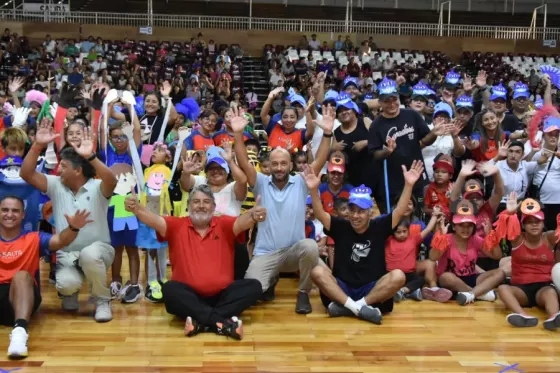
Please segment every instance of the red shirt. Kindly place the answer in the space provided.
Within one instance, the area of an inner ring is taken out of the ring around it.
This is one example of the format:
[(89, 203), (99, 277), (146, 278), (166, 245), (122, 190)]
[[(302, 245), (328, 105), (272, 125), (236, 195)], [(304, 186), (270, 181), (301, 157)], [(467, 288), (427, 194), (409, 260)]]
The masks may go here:
[(306, 131), (302, 129), (294, 129), (291, 133), (286, 133), (284, 128), (278, 123), (273, 126), (268, 137), (269, 138), (268, 143), (269, 147), (273, 149), (279, 147), (286, 149), (291, 153), (302, 150), (305, 143), (305, 135)]
[(443, 208), (447, 208), (450, 204), (447, 189), (443, 191), (438, 190), (436, 183), (432, 182), (428, 187), (424, 198), (424, 202), (426, 207), (433, 209), (437, 204)]
[(49, 244), (52, 235), (41, 232), (25, 232), (15, 239), (10, 241), (5, 241), (0, 238), (0, 284), (5, 284), (10, 283), (15, 274), (20, 271), (26, 271), (35, 279), (37, 273), (39, 269), (39, 260), (41, 255), (50, 255)]
[(411, 273), (416, 271), (416, 259), (419, 246), (423, 240), (420, 234), (409, 234), (408, 238), (404, 241), (401, 242), (396, 240), (394, 236), (389, 237), (386, 242), (385, 252), (386, 266), (388, 271), (399, 269), (406, 273)]
[(233, 233), (233, 226), (237, 217), (223, 216), (214, 216), (210, 222), (210, 226), (203, 237), (196, 231), (189, 217), (164, 217), (167, 226), (166, 235), (161, 237), (158, 232), (157, 237), (160, 242), (168, 242), (170, 260), (172, 264), (172, 280), (186, 284), (202, 296), (213, 296), (219, 293), (234, 281), (234, 241), (243, 242), (245, 233), (243, 232), (236, 237)]
[(486, 201), (478, 212), (476, 219), (476, 229), (477, 235), (484, 238), (486, 235), (484, 231), (483, 222), (486, 220), (492, 223), (495, 214), (493, 209), (488, 201)]
[(554, 252), (548, 245), (543, 237), (543, 241), (540, 246), (534, 249), (527, 247), (524, 240), (517, 248), (512, 248), (511, 259), (512, 268), (511, 279), (511, 284), (516, 285), (531, 284), (541, 282), (551, 282), (551, 272), (555, 262)]

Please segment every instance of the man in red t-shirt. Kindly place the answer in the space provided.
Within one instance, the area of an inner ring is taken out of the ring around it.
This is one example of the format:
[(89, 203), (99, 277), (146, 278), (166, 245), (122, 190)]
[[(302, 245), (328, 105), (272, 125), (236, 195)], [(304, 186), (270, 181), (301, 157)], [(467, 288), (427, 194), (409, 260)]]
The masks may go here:
[(185, 327), (185, 335), (191, 337), (202, 331), (211, 331), (240, 340), (243, 336), (242, 321), (237, 318), (241, 312), (255, 304), (262, 295), (262, 288), (260, 282), (254, 279), (234, 280), (234, 264), (235, 242), (242, 242), (245, 236), (244, 232), (266, 219), (266, 209), (260, 206), (257, 199), (255, 207), (238, 217), (222, 216), (214, 216), (216, 205), (213, 193), (206, 184), (193, 188), (189, 196), (188, 217), (162, 217), (151, 212), (140, 205), (135, 193), (124, 202), (126, 210), (135, 214), (140, 221), (155, 230), (160, 242), (168, 242), (169, 254), (172, 267), (172, 279), (163, 285), (164, 302), (167, 312), (186, 320)]
[(37, 310), (41, 302), (40, 288), (37, 279), (40, 256), (47, 256), (54, 251), (64, 248), (76, 238), (81, 228), (90, 222), (88, 212), (78, 210), (74, 216), (65, 215), (69, 227), (56, 235), (52, 235), (41, 232), (27, 232), (22, 230), (22, 223), (24, 216), (24, 202), (19, 197), (11, 196), (7, 196), (0, 198), (0, 324), (7, 325), (14, 324), (10, 337), (11, 341), (8, 350), (8, 357), (13, 358), (22, 358), (28, 355), (27, 344), (28, 336), (27, 329), (28, 323), (33, 312)]

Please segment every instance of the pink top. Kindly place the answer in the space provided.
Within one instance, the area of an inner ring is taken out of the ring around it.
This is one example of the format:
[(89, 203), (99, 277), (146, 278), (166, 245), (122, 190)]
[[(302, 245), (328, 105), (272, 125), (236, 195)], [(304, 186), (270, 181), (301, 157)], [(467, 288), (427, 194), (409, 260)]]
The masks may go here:
[(468, 276), (476, 274), (476, 263), (483, 245), (484, 239), (477, 235), (474, 235), (469, 238), (467, 245), (467, 249), (465, 253), (461, 252), (457, 247), (455, 241), (454, 234), (446, 234), (449, 244), (448, 248), (439, 259), (437, 263), (437, 275), (439, 276), (446, 272), (450, 272), (460, 277), (464, 276)]

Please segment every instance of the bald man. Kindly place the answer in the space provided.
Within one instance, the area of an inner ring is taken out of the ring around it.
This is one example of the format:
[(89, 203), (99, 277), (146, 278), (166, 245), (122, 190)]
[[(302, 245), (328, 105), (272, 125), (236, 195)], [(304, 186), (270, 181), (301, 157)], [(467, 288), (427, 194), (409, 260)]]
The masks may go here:
[[(259, 280), (262, 285), (263, 292), (272, 286), (271, 282), (282, 272), (291, 272), (300, 271), (299, 288), (296, 305), (296, 313), (305, 314), (313, 312), (308, 294), (312, 287), (311, 270), (316, 266), (325, 264), (319, 259), (318, 246), (314, 240), (305, 239), (305, 214), (308, 189), (301, 175), (290, 175), (293, 166), (289, 152), (281, 148), (274, 149), (270, 156), (271, 176), (266, 176), (257, 172), (249, 162), (242, 134), (247, 121), (237, 113), (230, 123), (235, 133), (234, 148), (239, 165), (247, 176), (249, 185), (254, 188), (255, 198), (261, 196), (261, 203), (269, 212), (266, 221), (259, 223), (254, 253), (245, 277)], [(330, 148), (335, 114), (333, 107), (323, 107), (323, 118), (320, 124), (324, 134), (314, 162), (310, 166), (315, 174), (319, 174), (327, 159)]]

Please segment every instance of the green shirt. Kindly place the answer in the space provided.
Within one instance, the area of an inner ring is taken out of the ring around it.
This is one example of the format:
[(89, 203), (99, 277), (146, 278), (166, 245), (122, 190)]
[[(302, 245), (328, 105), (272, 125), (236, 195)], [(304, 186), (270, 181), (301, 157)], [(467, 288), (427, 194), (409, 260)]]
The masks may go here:
[(126, 198), (131, 195), (130, 193), (126, 195), (113, 195), (110, 201), (109, 206), (114, 206), (114, 218), (125, 218), (134, 216), (134, 214), (125, 210), (125, 203), (124, 203)]

